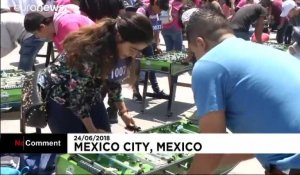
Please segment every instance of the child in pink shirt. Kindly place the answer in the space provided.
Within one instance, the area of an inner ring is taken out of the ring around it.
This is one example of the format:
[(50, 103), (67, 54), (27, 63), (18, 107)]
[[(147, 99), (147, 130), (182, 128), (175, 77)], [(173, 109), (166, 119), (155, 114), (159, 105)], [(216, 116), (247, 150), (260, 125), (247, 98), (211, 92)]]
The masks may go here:
[(79, 5), (79, 0), (56, 0), (56, 5), (61, 6), (61, 5), (74, 4)]
[(71, 4), (71, 0), (57, 0), (56, 3), (58, 5), (64, 5)]
[(25, 29), (29, 32), (34, 33), (37, 37), (53, 41), (55, 45), (59, 52), (63, 52), (63, 47), (62, 45), (63, 41), (68, 34), (74, 31), (76, 31), (81, 27), (94, 24), (94, 22), (87, 17), (80, 14), (79, 7), (73, 4), (69, 4), (61, 7), (57, 12), (34, 12), (30, 13), (25, 16), (24, 25)]

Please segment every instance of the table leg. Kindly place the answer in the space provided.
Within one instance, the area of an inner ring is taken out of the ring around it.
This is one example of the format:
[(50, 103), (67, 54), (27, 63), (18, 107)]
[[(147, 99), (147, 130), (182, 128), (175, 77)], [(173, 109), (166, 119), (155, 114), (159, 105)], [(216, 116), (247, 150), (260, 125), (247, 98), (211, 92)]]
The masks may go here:
[(170, 78), (171, 76), (170, 80), (171, 78), (170, 83), (170, 90), (168, 102), (167, 115), (169, 117), (173, 116), (172, 115), (172, 102), (174, 101), (176, 93), (176, 86), (178, 78), (178, 75), (172, 76), (171, 74)]
[(50, 63), (50, 58), (53, 56), (54, 59), (53, 45), (53, 43), (52, 42), (48, 42), (47, 48), (47, 52), (46, 57), (45, 68), (46, 66), (47, 68)]
[(143, 90), (142, 101), (141, 112), (143, 113), (145, 109), (146, 98), (147, 92), (148, 82), (149, 76), (149, 72), (147, 71), (145, 71), (144, 83), (142, 84), (144, 85)]
[(27, 133), (26, 132), (25, 124), (25, 120), (23, 116), (22, 115), (22, 109), (21, 107), (20, 118), (20, 132), (23, 134)]

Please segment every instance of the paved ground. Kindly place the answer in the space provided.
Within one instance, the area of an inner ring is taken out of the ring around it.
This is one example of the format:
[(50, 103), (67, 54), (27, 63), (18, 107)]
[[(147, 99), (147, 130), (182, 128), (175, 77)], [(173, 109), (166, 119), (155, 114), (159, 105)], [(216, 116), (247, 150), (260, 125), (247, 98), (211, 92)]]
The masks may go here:
[[(147, 101), (147, 107), (144, 113), (140, 113), (140, 104), (136, 103), (131, 100), (132, 95), (132, 91), (130, 87), (124, 84), (123, 92), (127, 105), (131, 112), (131, 114), (135, 116), (136, 122), (142, 129), (145, 129), (160, 125), (168, 122), (180, 119), (180, 117), (187, 117), (191, 116), (195, 109), (193, 97), (191, 88), (181, 87), (177, 87), (176, 100), (173, 104), (173, 117), (166, 117), (167, 101), (165, 100), (156, 100), (149, 98)], [(20, 133), (19, 124), (19, 112), (14, 112), (12, 113), (6, 113), (1, 115), (1, 133)], [(241, 163), (230, 172), (230, 174), (262, 174), (265, 172), (256, 159), (252, 159)], [(19, 59), (18, 52), (18, 48), (6, 57), (1, 58), (1, 69), (16, 68)], [(160, 87), (168, 94), (168, 82), (167, 77), (158, 74), (158, 79)], [(123, 122), (118, 122), (120, 123), (112, 125), (113, 132), (125, 132)], [(191, 80), (191, 76), (187, 73), (179, 77), (179, 81), (189, 83)], [(42, 67), (45, 60), (44, 58), (38, 58), (38, 60)], [(42, 133), (51, 133), (48, 127), (44, 129), (43, 128)], [(34, 128), (28, 128), (27, 126), (26, 131), (29, 133), (34, 132)], [(45, 48), (43, 48), (42, 53), (45, 53)], [(140, 86), (140, 90), (142, 91), (142, 86)], [(150, 87), (147, 89), (151, 89)]]

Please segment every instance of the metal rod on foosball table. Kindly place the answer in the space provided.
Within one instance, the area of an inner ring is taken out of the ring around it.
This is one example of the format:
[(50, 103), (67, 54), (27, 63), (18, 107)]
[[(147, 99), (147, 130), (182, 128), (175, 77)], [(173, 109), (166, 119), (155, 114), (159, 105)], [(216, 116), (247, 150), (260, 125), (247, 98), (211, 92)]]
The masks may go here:
[[(87, 167), (89, 163), (91, 166), (95, 167), (93, 169), (93, 171), (98, 170), (100, 171), (98, 173), (104, 174), (107, 173), (114, 175), (116, 175), (118, 174), (114, 172), (109, 170), (109, 169), (99, 164), (98, 163), (91, 160), (79, 154), (74, 154), (69, 157), (77, 162), (81, 162), (80, 164), (84, 166), (90, 170), (91, 169)], [(86, 163), (84, 163), (85, 161)], [(86, 164), (87, 162), (88, 164)]]
[(131, 170), (135, 172), (136, 173), (140, 172), (138, 171), (140, 170), (136, 170), (136, 169), (129, 166), (120, 161), (109, 156), (105, 154), (101, 154), (102, 156), (106, 158), (119, 165)]
[(142, 84), (144, 85), (143, 90), (142, 103), (141, 108), (141, 112), (143, 113), (145, 109), (146, 98), (148, 83), (149, 76), (149, 72), (147, 71), (145, 71), (144, 83)]
[(167, 170), (164, 170), (164, 173), (168, 175), (174, 175), (176, 174)]
[(154, 167), (157, 166), (155, 164), (147, 160), (142, 157), (140, 157), (134, 154), (131, 154), (130, 156), (138, 160), (139, 161), (140, 161), (145, 164), (148, 164)]

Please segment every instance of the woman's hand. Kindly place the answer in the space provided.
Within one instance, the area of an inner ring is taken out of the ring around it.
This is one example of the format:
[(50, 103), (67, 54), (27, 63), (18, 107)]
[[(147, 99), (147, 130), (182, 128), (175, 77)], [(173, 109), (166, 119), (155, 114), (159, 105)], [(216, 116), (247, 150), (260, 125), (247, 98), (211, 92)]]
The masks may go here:
[(133, 118), (129, 113), (130, 112), (125, 112), (121, 117), (123, 121), (127, 127), (135, 127), (136, 126), (135, 122)]

